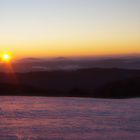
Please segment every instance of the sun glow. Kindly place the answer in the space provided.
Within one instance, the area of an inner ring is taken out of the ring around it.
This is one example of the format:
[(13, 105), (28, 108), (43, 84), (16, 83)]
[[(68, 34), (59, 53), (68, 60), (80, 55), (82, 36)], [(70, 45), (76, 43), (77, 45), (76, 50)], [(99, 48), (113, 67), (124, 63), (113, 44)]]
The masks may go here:
[(10, 62), (12, 58), (12, 55), (9, 53), (3, 53), (1, 57), (3, 62)]

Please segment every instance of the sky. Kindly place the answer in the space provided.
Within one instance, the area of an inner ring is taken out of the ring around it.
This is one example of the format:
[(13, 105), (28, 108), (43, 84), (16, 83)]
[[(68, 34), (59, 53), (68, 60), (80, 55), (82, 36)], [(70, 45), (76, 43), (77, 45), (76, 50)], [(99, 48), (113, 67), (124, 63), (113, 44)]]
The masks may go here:
[(85, 57), (98, 56), (121, 55), (136, 54), (140, 54), (140, 0), (0, 0), (0, 52), (4, 52), (7, 51), (13, 54), (15, 58), (34, 57), (40, 57), (44, 58), (51, 57)]

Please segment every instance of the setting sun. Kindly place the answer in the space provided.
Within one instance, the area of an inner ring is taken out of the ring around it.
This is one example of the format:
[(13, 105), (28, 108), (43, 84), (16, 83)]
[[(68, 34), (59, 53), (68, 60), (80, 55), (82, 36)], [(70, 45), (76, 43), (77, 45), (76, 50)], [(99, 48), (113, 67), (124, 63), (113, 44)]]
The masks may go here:
[(11, 61), (11, 54), (9, 53), (6, 53), (2, 54), (2, 60), (3, 62), (7, 62)]

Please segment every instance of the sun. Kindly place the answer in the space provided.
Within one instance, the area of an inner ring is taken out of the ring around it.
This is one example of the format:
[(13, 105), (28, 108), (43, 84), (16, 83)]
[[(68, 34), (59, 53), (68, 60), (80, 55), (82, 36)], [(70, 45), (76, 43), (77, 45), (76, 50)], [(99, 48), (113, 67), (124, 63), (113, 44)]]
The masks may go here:
[(1, 57), (2, 57), (2, 61), (5, 62), (10, 62), (12, 58), (12, 57), (10, 53), (3, 53)]

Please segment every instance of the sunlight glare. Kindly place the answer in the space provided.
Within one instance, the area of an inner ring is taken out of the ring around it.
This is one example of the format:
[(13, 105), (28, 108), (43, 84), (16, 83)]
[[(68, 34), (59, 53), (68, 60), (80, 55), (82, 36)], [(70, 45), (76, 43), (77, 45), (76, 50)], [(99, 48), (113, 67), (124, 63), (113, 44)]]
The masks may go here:
[(11, 54), (9, 53), (6, 53), (2, 54), (2, 61), (5, 62), (10, 62), (11, 60)]

